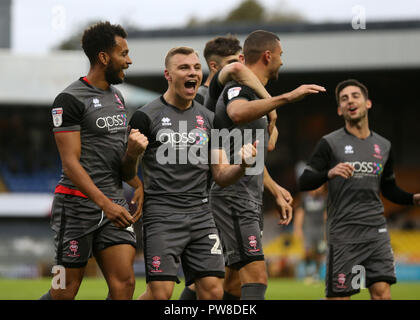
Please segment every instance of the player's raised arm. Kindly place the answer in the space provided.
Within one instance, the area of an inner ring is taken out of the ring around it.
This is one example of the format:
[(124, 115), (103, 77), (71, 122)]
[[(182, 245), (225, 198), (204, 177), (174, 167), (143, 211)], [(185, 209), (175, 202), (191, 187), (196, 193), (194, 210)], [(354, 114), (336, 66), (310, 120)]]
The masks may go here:
[(292, 91), (281, 95), (270, 98), (250, 101), (236, 101), (229, 106), (228, 111), (229, 115), (233, 122), (238, 124), (245, 123), (258, 119), (281, 106), (298, 101), (310, 94), (315, 94), (326, 91), (324, 87), (313, 84), (308, 85), (303, 85)]
[(148, 145), (148, 140), (146, 136), (141, 133), (138, 129), (132, 129), (129, 135), (127, 145), (127, 149), (122, 162), (122, 180), (127, 181), (133, 179), (137, 174), (138, 163), (140, 158), (141, 158)]

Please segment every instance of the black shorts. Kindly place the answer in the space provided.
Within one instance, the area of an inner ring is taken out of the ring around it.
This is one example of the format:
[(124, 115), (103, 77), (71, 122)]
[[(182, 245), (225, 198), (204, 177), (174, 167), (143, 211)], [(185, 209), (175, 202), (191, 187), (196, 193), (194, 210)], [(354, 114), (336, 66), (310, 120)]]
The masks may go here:
[[(129, 244), (136, 248), (136, 236), (132, 226), (122, 229), (117, 227), (109, 221), (103, 212), (94, 202), (89, 199), (71, 195), (60, 194), (56, 193), (54, 197), (52, 208), (51, 226), (55, 233), (54, 239), (56, 251), (55, 264), (63, 266), (67, 268), (80, 268), (85, 266), (91, 256), (102, 250), (114, 245), (123, 244)], [(129, 209), (125, 200), (114, 200), (115, 203)]]
[(253, 201), (227, 196), (225, 197), (215, 196), (210, 197), (210, 205), (218, 229), (220, 234), (223, 246), (226, 266), (238, 270), (244, 266), (254, 261), (264, 261), (264, 256), (262, 242), (263, 223), (262, 206)]
[(224, 261), (220, 242), (218, 232), (208, 206), (202, 206), (201, 211), (184, 213), (170, 213), (144, 212), (143, 221), (143, 231), (144, 251), (146, 274), (146, 282), (153, 281), (173, 281), (179, 283), (177, 275), (181, 262), (185, 278), (186, 285), (190, 285), (197, 279), (210, 276), (224, 278)]
[(393, 252), (390, 243), (389, 235), (387, 233), (385, 237), (368, 242), (344, 244), (330, 244), (328, 247), (327, 257), (326, 284), (326, 297), (346, 297), (360, 292), (360, 281), (364, 271), (365, 277), (365, 284), (367, 289), (376, 282), (386, 282), (390, 284), (396, 283), (395, 265), (394, 261)]

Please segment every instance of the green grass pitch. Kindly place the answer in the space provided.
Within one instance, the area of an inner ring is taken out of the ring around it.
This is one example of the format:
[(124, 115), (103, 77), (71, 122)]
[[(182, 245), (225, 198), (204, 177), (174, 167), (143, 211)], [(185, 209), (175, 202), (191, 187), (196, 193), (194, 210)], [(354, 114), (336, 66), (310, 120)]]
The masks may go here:
[[(270, 278), (266, 296), (266, 300), (316, 300), (324, 298), (324, 282), (313, 284), (304, 284), (303, 281), (288, 279), (276, 279)], [(51, 279), (44, 278), (42, 279), (22, 279), (18, 280), (12, 279), (0, 279), (0, 300), (36, 300), (50, 288), (51, 283)], [(107, 288), (105, 280), (101, 278), (85, 278), (82, 283), (77, 298), (83, 300), (104, 300), (107, 294)], [(420, 282), (404, 282), (395, 284), (391, 288), (392, 298), (398, 300), (420, 300)], [(145, 289), (145, 278), (137, 278), (134, 298), (137, 298)], [(178, 299), (184, 285), (183, 281), (181, 284), (175, 285), (175, 288), (172, 299)], [(365, 300), (369, 299), (369, 291), (366, 289), (359, 294), (351, 298), (357, 300), (361, 299)]]

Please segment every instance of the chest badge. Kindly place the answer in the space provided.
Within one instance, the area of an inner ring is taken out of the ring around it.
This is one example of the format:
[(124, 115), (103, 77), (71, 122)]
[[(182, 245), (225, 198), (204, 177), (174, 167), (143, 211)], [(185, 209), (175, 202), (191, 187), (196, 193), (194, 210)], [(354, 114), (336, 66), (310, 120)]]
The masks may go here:
[(380, 159), (382, 159), (383, 158), (381, 154), (381, 150), (378, 144), (374, 144), (374, 152), (373, 157)]
[(118, 95), (115, 93), (114, 95), (116, 99), (118, 104), (118, 108), (121, 109), (125, 109), (124, 105)]
[(203, 130), (207, 130), (206, 126), (205, 128), (204, 126), (205, 122), (203, 117), (201, 115), (197, 115), (196, 118), (197, 124), (196, 128)]
[(349, 145), (346, 145), (344, 149), (344, 153), (347, 154), (354, 154), (353, 146)]

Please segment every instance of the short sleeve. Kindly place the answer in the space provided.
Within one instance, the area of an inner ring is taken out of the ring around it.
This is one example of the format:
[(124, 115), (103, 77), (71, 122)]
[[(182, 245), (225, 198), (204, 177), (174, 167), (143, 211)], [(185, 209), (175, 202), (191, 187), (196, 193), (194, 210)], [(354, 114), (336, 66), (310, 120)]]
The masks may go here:
[(227, 106), (233, 101), (239, 99), (244, 99), (249, 101), (254, 100), (255, 100), (255, 94), (253, 90), (247, 86), (235, 83), (226, 87), (224, 91), (224, 97), (223, 95), (224, 102)]
[(137, 110), (131, 117), (129, 125), (131, 129), (137, 129), (144, 135), (150, 139), (150, 131), (151, 133), (150, 127), (151, 121), (147, 114), (140, 110)]
[(53, 102), (53, 106), (51, 112), (52, 114), (53, 132), (74, 131), (79, 131), (81, 127), (81, 122), (83, 117), (84, 109), (84, 105), (73, 96), (67, 93), (60, 93)]

